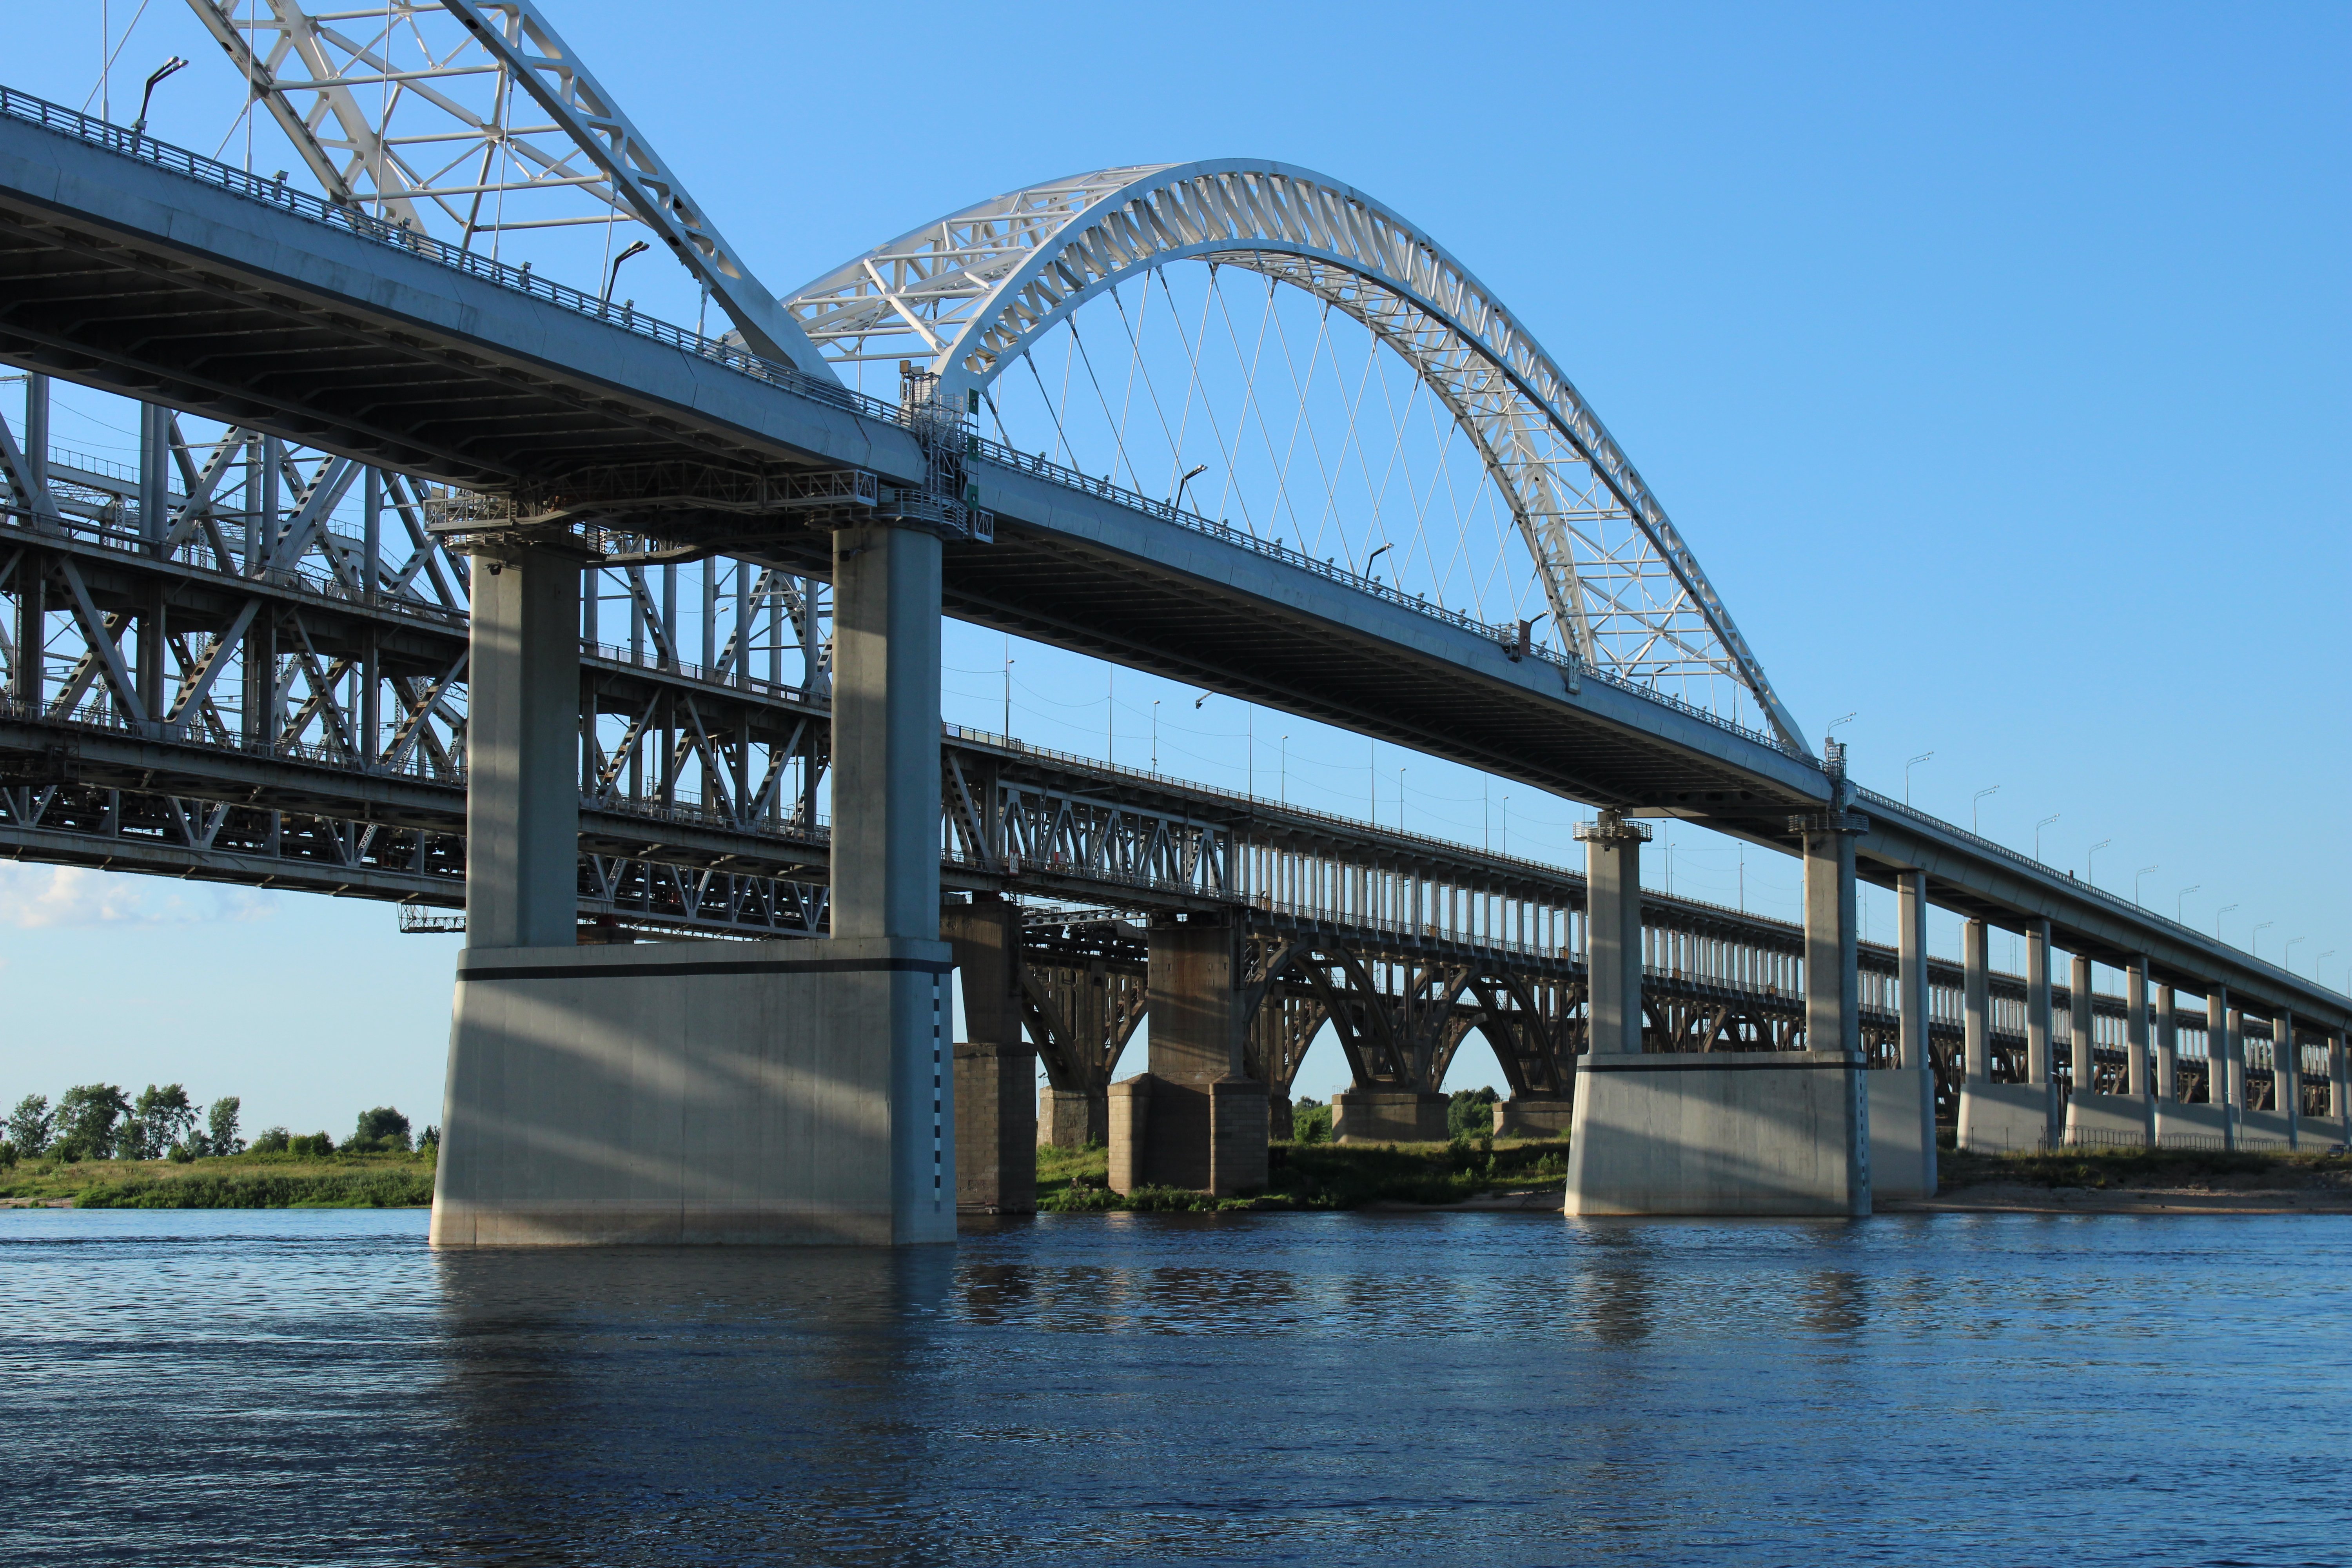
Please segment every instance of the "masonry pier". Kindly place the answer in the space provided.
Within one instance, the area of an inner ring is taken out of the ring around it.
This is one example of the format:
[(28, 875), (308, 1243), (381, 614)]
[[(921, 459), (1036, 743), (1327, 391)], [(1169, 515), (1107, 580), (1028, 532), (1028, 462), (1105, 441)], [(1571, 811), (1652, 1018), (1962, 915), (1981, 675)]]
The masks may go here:
[(960, 1212), (984, 1214), (1034, 1213), (1037, 1144), (1036, 1049), (1024, 1039), (1021, 1002), (1021, 918), (1019, 907), (1000, 894), (984, 893), (941, 910), (942, 934), (952, 951), (963, 1004), (964, 1035), (954, 1046), (954, 1121), (957, 1156), (956, 1201)]
[(1223, 1197), (1262, 1190), (1268, 1173), (1267, 1089), (1244, 1073), (1244, 1036), (1261, 994), (1243, 975), (1239, 928), (1223, 917), (1179, 914), (1156, 920), (1150, 929), (1147, 1070), (1110, 1087), (1109, 1184), (1122, 1194), (1148, 1184), (1205, 1191)]
[(836, 534), (832, 940), (579, 945), (575, 937), (579, 801), (579, 565), (522, 547), (478, 558), (470, 637), (467, 945), (459, 955), (432, 1235), (437, 1246), (952, 1241), (957, 1192), (947, 996), (951, 952), (939, 939), (939, 539), (918, 530), (870, 525)]

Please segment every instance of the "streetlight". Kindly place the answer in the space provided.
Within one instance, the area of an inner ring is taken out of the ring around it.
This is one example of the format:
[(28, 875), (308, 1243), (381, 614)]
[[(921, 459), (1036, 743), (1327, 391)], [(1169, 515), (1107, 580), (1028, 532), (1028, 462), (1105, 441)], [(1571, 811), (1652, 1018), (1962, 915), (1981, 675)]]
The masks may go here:
[(2326, 950), (2315, 958), (2315, 984), (2323, 984), (2321, 977), (2326, 961), (2328, 957), (2335, 956), (2338, 950)]
[(2221, 931), (2222, 920), (2227, 913), (2234, 911), (2240, 905), (2234, 904), (2221, 908), (2216, 913), (2216, 940), (2221, 940)]
[(2259, 938), (2261, 931), (2276, 922), (2266, 921), (2253, 926), (2250, 935), (2251, 955), (2258, 959), (2259, 955)]
[(1286, 751), (1287, 736), (1286, 732), (1282, 735), (1279, 757), (1279, 797), (1282, 804), (1286, 805)]
[(132, 128), (132, 142), (136, 149), (148, 120), (148, 110), (153, 91), (161, 82), (186, 67), (191, 62), (174, 54), (146, 79), (139, 113)]
[(2095, 880), (2093, 867), (2093, 859), (2099, 849), (2111, 847), (2113, 839), (2106, 839), (2091, 846), (2086, 854), (2084, 881), (2095, 889)]
[(1158, 769), (1157, 743), (1159, 710), (1160, 706), (1160, 700), (1154, 700), (1152, 703), (1151, 719), (1151, 741), (1150, 762), (1151, 771), (1156, 773)]
[(1182, 476), (1175, 491), (1171, 503), (1171, 510), (1181, 510), (1185, 489), (1193, 479), (1205, 472), (1207, 466), (1204, 462), (1194, 467)]
[(2192, 885), (2180, 890), (2179, 898), (2177, 903), (2177, 923), (2185, 924), (2185, 897), (2201, 890), (2201, 885)]
[(1979, 836), (1979, 804), (1982, 799), (1997, 793), (2002, 786), (1999, 784), (1979, 791), (1972, 797), (1971, 807), (1971, 833)]
[(1398, 805), (1399, 816), (1398, 827), (1401, 834), (1404, 832), (1406, 827), (1405, 812), (1405, 777), (1408, 770), (1404, 767), (1399, 767), (1399, 785)]
[(649, 249), (648, 242), (637, 240), (626, 247), (612, 262), (602, 297), (602, 303), (609, 305), (610, 296), (616, 283), (618, 270), (625, 261)]
[(2049, 825), (2060, 820), (2061, 814), (2053, 814), (2036, 823), (2034, 830), (2034, 858), (2039, 863), (2042, 858), (2040, 847), (2042, 830)]
[(1377, 579), (1371, 572), (1372, 563), (1381, 554), (1392, 549), (1392, 544), (1385, 543), (1373, 551), (1366, 559), (1364, 566), (1364, 575)]
[(2292, 950), (2294, 945), (2308, 940), (2306, 936), (2299, 936), (2288, 941), (2283, 952), (2282, 963), (2292, 974)]
[(2136, 907), (2141, 907), (2140, 887), (2145, 876), (2161, 868), (2159, 865), (2152, 865), (2139, 869), (2135, 875), (2134, 896)]
[(1003, 705), (1003, 735), (1009, 740), (1011, 736), (1010, 715), (1011, 683), (1011, 672), (1014, 660), (1010, 651), (1009, 633), (1005, 640)]
[(1932, 751), (1910, 758), (1906, 761), (1905, 781), (1905, 804), (1907, 808), (1911, 803), (1911, 771), (1916, 764), (1931, 760), (1936, 753)]

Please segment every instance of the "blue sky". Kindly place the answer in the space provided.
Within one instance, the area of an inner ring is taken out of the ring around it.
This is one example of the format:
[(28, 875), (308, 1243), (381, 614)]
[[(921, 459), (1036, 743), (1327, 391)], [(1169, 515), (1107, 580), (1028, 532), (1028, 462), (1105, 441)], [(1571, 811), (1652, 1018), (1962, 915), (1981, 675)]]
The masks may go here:
[[(936, 5), (872, 10), (698, 5), (649, 29), (642, 5), (551, 0), (550, 11), (772, 286), (785, 289), (925, 219), (1038, 177), (1126, 163), (1244, 153), (1308, 165), (1377, 195), (1441, 238), (1509, 303), (1596, 405), (1695, 546), (1782, 694), (1814, 737), (1841, 714), (1861, 780), (1899, 795), (1907, 757), (1917, 803), (1963, 824), (1980, 788), (1986, 833), (2043, 854), (2079, 871), (2096, 841), (2098, 881), (2171, 909), (2247, 942), (2342, 984), (2352, 942), (2345, 784), (2352, 688), (2345, 674), (2347, 180), (2352, 15), (2338, 5), (1501, 6), (1262, 5), (1100, 8), (1066, 16)], [(366, 1103), (437, 1115), (450, 942), (396, 935), (384, 908), (16, 871), (0, 881), (0, 952), (18, 1021), (0, 1047), (0, 1095), (100, 1078), (246, 1095), (249, 1120), (342, 1130)], [(1238, 706), (1123, 673), (1115, 719), (1120, 761), (1143, 761), (1156, 698), (1163, 767), (1238, 785), (1248, 772)], [(236, 88), (178, 0), (152, 0), (121, 64), (114, 107), (127, 121), (140, 75), (173, 48), (197, 62), (161, 93), (154, 130), (210, 150)], [(1037, 741), (1099, 753), (1106, 716), (1098, 670), (1016, 647), (1013, 727)], [(95, 83), (100, 7), (83, 2), (13, 17), (8, 84), (78, 104)], [(1363, 743), (1259, 713), (1255, 775), (1266, 793), (1286, 730), (1293, 798), (1361, 810), (1374, 783)], [(1381, 807), (1422, 830), (1480, 837), (1479, 780), (1381, 748)], [(965, 630), (949, 640), (949, 716), (996, 728), (1003, 712), (1002, 639)], [(1735, 901), (1738, 853), (1686, 829), (1677, 835), (1676, 890)], [(1513, 849), (1566, 854), (1576, 808), (1513, 790)], [(1793, 868), (1748, 850), (1749, 906), (1793, 914)], [(1297, 1085), (1321, 1096), (1342, 1074), (1326, 1047)], [(1483, 1081), (1492, 1064), (1469, 1052), (1455, 1081)]]

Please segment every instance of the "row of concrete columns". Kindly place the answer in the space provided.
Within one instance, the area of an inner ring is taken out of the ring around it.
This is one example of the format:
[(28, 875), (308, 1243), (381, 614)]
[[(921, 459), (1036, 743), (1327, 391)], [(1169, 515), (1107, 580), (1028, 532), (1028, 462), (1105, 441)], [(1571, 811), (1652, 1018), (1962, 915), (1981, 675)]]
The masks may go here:
[[(2236, 1148), (2250, 1138), (2295, 1147), (2305, 1141), (2301, 1066), (2293, 1013), (2283, 1008), (2273, 1010), (2273, 1111), (2250, 1111), (2246, 1090), (2242, 1013), (2218, 983), (2205, 989), (2208, 1049), (2205, 1100), (2190, 1102), (2180, 1095), (2175, 987), (2150, 984), (2148, 959), (2136, 956), (2126, 963), (2126, 1073), (2118, 1093), (2095, 1091), (2092, 959), (2074, 954), (2070, 982), (2070, 1093), (2062, 1100), (2053, 1067), (2051, 927), (2047, 921), (2026, 921), (2025, 1082), (1995, 1083), (1990, 1071), (1990, 926), (1972, 919), (1963, 935), (1964, 1073), (1958, 1133), (1961, 1147), (2002, 1150), (2070, 1143), (2126, 1145), (2161, 1142)], [(2328, 1035), (2330, 1105), (2324, 1137), (2330, 1143), (2345, 1141), (2347, 1098), (2346, 1047), (2340, 1032)]]

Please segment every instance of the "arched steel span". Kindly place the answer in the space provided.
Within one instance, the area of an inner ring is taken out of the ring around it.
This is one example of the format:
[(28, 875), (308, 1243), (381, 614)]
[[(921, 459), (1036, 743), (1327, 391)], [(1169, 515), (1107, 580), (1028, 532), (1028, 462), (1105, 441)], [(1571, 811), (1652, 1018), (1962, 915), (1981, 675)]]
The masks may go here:
[[(1040, 335), (1092, 297), (1155, 268), (1187, 259), (1244, 268), (1297, 287), (1355, 319), (1405, 361), (1451, 412), (1511, 508), (1564, 642), (1586, 659), (1647, 683), (1678, 676), (1725, 675), (1747, 689), (1784, 741), (1809, 757), (1812, 752), (1690, 550), (1617, 443), (1549, 355), (1475, 275), (1413, 225), (1363, 193), (1301, 168), (1269, 161), (1226, 160), (1110, 169), (1023, 188), (956, 212), (866, 253), (797, 291), (786, 307), (819, 349), (835, 361), (924, 358), (950, 393), (989, 384)], [(1611, 521), (1633, 524), (1614, 544), (1602, 531)]]

